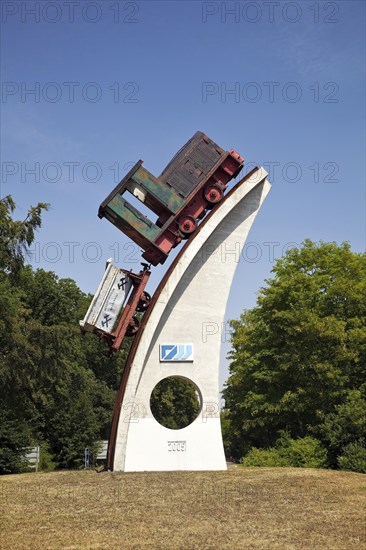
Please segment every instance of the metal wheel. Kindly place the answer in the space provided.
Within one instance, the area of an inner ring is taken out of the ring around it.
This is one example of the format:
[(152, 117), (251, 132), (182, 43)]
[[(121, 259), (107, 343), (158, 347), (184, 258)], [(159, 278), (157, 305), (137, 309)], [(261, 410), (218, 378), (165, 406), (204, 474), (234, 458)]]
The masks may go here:
[(151, 296), (147, 292), (143, 292), (138, 303), (137, 308), (136, 306), (136, 311), (141, 312), (145, 312), (147, 309), (149, 305), (151, 300)]
[(126, 336), (130, 337), (135, 335), (138, 332), (140, 324), (139, 320), (134, 315), (131, 320), (126, 331)]
[(183, 215), (178, 221), (179, 227), (179, 231), (181, 235), (183, 238), (187, 238), (194, 232), (197, 227), (197, 222), (195, 218), (193, 216), (189, 215)]
[(223, 196), (223, 190), (218, 184), (212, 183), (208, 185), (207, 185), (204, 190), (204, 196), (207, 202), (211, 204), (215, 204), (221, 201), (221, 200)]

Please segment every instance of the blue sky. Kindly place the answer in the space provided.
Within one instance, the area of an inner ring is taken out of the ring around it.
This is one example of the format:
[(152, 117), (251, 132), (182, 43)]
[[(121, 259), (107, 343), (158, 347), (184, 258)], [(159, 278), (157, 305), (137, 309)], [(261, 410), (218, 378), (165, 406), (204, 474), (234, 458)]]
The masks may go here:
[[(2, 2), (2, 163), (1, 196), (12, 194), (18, 206), (17, 215), (23, 217), (29, 205), (42, 201), (52, 204), (37, 238), (32, 265), (55, 271), (61, 277), (72, 277), (83, 291), (94, 292), (103, 272), (105, 259), (114, 255), (119, 267), (139, 269), (139, 253), (115, 227), (97, 217), (98, 206), (133, 162), (142, 158), (147, 169), (157, 175), (174, 154), (196, 130), (202, 130), (225, 149), (234, 148), (244, 156), (248, 165), (259, 164), (270, 170), (271, 192), (257, 219), (239, 263), (226, 318), (237, 318), (243, 309), (255, 306), (256, 294), (273, 267), (273, 257), (281, 256), (288, 243), (301, 243), (305, 238), (328, 241), (350, 241), (353, 251), (365, 250), (365, 132), (364, 84), (365, 2), (206, 2), (154, 1), (123, 2), (109, 1), (77, 2)], [(166, 266), (154, 269), (151, 291), (165, 270)], [(226, 378), (226, 362), (223, 358), (222, 381)]]

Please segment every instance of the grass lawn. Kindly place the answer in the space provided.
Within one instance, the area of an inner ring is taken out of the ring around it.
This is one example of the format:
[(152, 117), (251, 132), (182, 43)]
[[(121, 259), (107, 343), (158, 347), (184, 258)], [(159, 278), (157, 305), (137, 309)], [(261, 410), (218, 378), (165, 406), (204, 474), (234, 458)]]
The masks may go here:
[(366, 476), (361, 474), (310, 469), (280, 468), (233, 468), (225, 472), (121, 473), (97, 474), (93, 471), (71, 471), (4, 476), (0, 477), (1, 495), (1, 529), (0, 545), (2, 550), (25, 549), (154, 549), (251, 549), (280, 550), (295, 549), (328, 550), (358, 550), (366, 548), (365, 523)]

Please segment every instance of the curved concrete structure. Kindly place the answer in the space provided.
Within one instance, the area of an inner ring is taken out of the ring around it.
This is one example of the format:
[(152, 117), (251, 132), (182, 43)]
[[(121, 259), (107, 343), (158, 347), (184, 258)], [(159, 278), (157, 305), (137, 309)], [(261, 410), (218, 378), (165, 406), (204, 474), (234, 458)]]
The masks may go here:
[[(224, 321), (227, 302), (238, 259), (256, 215), (271, 186), (266, 180), (267, 172), (261, 168), (254, 170), (236, 185), (227, 195), (218, 208), (205, 218), (198, 231), (186, 244), (167, 273), (155, 294), (149, 312), (145, 314), (143, 331), (136, 337), (130, 353), (115, 410), (109, 447), (108, 467), (113, 470), (132, 471), (203, 470), (226, 470), (226, 463), (223, 448), (220, 423), (219, 375), (221, 337), (221, 328)], [(202, 402), (200, 414), (192, 424), (180, 430), (173, 430), (162, 427), (153, 417), (150, 407), (150, 397), (156, 383), (169, 376), (178, 376), (188, 378), (198, 387)]]

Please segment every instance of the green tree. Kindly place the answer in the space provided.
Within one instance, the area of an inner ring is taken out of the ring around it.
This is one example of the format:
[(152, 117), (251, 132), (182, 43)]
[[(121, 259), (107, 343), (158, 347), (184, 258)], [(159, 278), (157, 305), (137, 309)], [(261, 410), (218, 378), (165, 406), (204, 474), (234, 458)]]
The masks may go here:
[(162, 380), (157, 384), (152, 393), (150, 403), (152, 412), (156, 420), (165, 427), (172, 429), (180, 429), (187, 426), (193, 422), (196, 418), (200, 408), (200, 403), (195, 386), (187, 379), (176, 376), (171, 376)]
[[(281, 259), (277, 261), (272, 271), (274, 275), (260, 291), (256, 307), (243, 313), (239, 320), (232, 321), (233, 328), (230, 376), (224, 390), (226, 423), (231, 427), (229, 450), (239, 460), (251, 447), (270, 448), (274, 446), (281, 431), (287, 431), (294, 439), (316, 434), (331, 449), (331, 444), (338, 453), (340, 447), (330, 440), (328, 426), (346, 403), (351, 391), (358, 391), (358, 399), (364, 400), (366, 389), (365, 367), (366, 351), (366, 255), (352, 253), (348, 244), (322, 243), (318, 245), (307, 240), (300, 249), (292, 249)], [(350, 438), (344, 435), (351, 423), (344, 421), (338, 438), (350, 443)], [(355, 438), (359, 433), (355, 426)]]
[(28, 248), (32, 245), (37, 227), (41, 227), (41, 213), (48, 205), (41, 204), (31, 209), (25, 222), (14, 222), (11, 217), (16, 206), (10, 196), (0, 202), (0, 246), (0, 376), (2, 387), (0, 398), (0, 412), (2, 423), (0, 434), (0, 473), (20, 471), (24, 468), (24, 449), (38, 442), (47, 450), (49, 462), (51, 458), (61, 467), (78, 467), (82, 464), (85, 445), (92, 450), (100, 439), (105, 439), (108, 435), (114, 400), (127, 352), (127, 345), (118, 356), (108, 357), (106, 345), (91, 334), (82, 339), (77, 323), (84, 315), (93, 296), (84, 294), (71, 279), (59, 279), (55, 273), (39, 269), (35, 271), (25, 264)]
[(340, 469), (358, 472), (362, 473), (366, 473), (366, 453), (365, 440), (360, 438), (359, 442), (351, 443), (344, 447), (342, 451), (342, 455), (338, 457), (338, 465)]
[(22, 291), (12, 286), (9, 275), (7, 276), (0, 272), (0, 379), (1, 383), (0, 404), (0, 473), (11, 473), (24, 470), (25, 466), (23, 457), (25, 448), (31, 446), (33, 442), (32, 431), (30, 427), (30, 421), (35, 415), (35, 408), (28, 398), (28, 391), (24, 391), (29, 379), (29, 374), (23, 368), (19, 368), (14, 359), (18, 356), (20, 349), (29, 349), (27, 338), (24, 333), (26, 326), (25, 318), (26, 314), (22, 304)]
[(317, 439), (307, 436), (303, 438), (291, 439), (286, 432), (278, 440), (274, 448), (266, 449), (262, 449), (252, 448), (246, 456), (241, 461), (244, 466), (285, 467), (325, 468), (328, 464), (327, 451)]
[(14, 415), (12, 410), (8, 407), (4, 407), (3, 403), (0, 403), (0, 474), (7, 474), (27, 471), (28, 465), (24, 456), (26, 447), (32, 447), (33, 441), (31, 431), (27, 423), (22, 416), (18, 414)]
[(39, 203), (34, 207), (30, 207), (26, 217), (23, 221), (16, 221), (12, 219), (12, 215), (16, 207), (15, 203), (10, 195), (0, 200), (0, 269), (10, 273), (16, 275), (24, 264), (24, 261), (28, 251), (35, 238), (35, 230), (41, 227), (42, 223), (41, 215), (43, 210), (48, 210), (49, 205), (45, 203)]
[(319, 437), (324, 443), (328, 449), (331, 465), (336, 466), (339, 461), (339, 457), (344, 453), (345, 448), (362, 440), (366, 435), (366, 401), (361, 391), (357, 390), (351, 390), (346, 393), (344, 400), (340, 404), (335, 406), (334, 411), (328, 414), (319, 414), (320, 418), (324, 421), (312, 429), (313, 433)]

